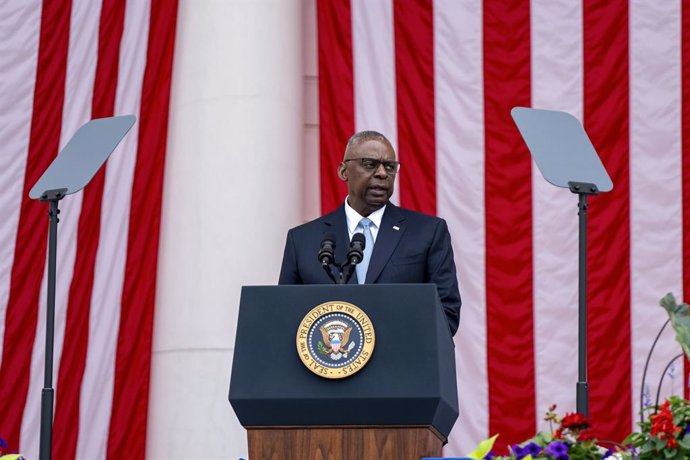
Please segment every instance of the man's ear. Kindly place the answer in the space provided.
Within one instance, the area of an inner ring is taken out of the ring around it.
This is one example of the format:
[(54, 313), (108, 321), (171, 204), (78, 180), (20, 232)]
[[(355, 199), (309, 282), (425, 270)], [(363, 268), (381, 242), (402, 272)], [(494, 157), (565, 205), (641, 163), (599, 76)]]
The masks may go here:
[(346, 163), (342, 162), (339, 166), (338, 169), (338, 175), (340, 179), (347, 182), (347, 178)]

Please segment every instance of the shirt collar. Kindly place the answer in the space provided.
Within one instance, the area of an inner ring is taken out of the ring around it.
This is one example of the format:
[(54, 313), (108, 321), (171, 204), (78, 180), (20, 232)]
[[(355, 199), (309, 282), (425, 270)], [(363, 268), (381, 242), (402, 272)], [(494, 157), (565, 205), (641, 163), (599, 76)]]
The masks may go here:
[[(348, 229), (351, 235), (355, 232), (357, 226), (363, 217), (355, 210), (350, 206), (348, 202), (346, 196), (345, 203), (345, 211)], [(371, 213), (368, 217), (372, 222), (376, 228), (380, 228), (382, 219), (386, 206), (385, 204), (384, 206)]]

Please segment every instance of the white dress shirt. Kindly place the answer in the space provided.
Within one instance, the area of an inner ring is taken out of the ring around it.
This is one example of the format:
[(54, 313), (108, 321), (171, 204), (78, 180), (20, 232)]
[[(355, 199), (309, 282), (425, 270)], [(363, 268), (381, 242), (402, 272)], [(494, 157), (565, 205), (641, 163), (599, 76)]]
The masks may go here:
[[(351, 240), (356, 231), (361, 219), (365, 218), (362, 216), (349, 205), (346, 196), (345, 205), (345, 210), (348, 232), (350, 240)], [(377, 236), (385, 209), (385, 205), (367, 216), (372, 222), (370, 229), (375, 243)], [(363, 230), (360, 226), (360, 231)]]

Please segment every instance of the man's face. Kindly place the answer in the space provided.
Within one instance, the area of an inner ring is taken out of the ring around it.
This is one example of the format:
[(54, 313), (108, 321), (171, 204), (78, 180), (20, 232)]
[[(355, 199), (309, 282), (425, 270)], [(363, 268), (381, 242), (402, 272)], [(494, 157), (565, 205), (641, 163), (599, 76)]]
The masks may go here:
[(367, 216), (387, 203), (394, 190), (394, 184), (395, 174), (387, 173), (383, 165), (379, 165), (375, 170), (367, 170), (361, 163), (360, 158), (370, 158), (378, 160), (395, 160), (395, 153), (383, 143), (377, 140), (368, 140), (359, 144), (348, 152), (344, 160), (340, 165), (338, 171), (340, 178), (347, 182), (349, 195), (348, 204), (362, 216)]

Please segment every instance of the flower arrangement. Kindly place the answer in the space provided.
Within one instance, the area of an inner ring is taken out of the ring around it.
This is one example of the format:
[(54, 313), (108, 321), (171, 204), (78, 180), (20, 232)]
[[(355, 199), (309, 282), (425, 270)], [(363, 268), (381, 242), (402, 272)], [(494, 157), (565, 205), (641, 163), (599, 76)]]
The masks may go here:
[(671, 395), (660, 407), (652, 406), (646, 408), (644, 412), (650, 412), (646, 420), (639, 424), (641, 431), (630, 434), (624, 442), (633, 446), (637, 451), (639, 460), (665, 459), (672, 460), (690, 459), (690, 401)]
[[(602, 459), (635, 460), (681, 460), (690, 459), (690, 401), (676, 396), (671, 396), (660, 405), (657, 403), (641, 409), (642, 416), (638, 431), (632, 433), (621, 443), (597, 441), (592, 433), (590, 423), (583, 415), (576, 413), (566, 414), (561, 420), (555, 412), (556, 407), (551, 405), (544, 419), (549, 422), (550, 433), (541, 432), (528, 441), (510, 446), (508, 455), (496, 456), (491, 452), (497, 435), (482, 442), (468, 457), (472, 459), (519, 460), (543, 459), (548, 460), (598, 460)], [(670, 292), (659, 302), (669, 315), (668, 323), (672, 324), (677, 340), (686, 355), (690, 360), (690, 306), (685, 303), (678, 304)], [(654, 347), (654, 343), (648, 357), (648, 362)], [(605, 449), (602, 444), (612, 446)], [(557, 429), (553, 429), (554, 423), (558, 425)], [(682, 354), (673, 359), (681, 358)]]
[[(670, 460), (690, 458), (690, 401), (676, 396), (671, 396), (659, 406), (658, 400), (655, 405), (641, 409), (642, 420), (639, 424), (639, 432), (634, 432), (625, 439), (623, 443), (628, 443), (636, 449), (639, 460), (664, 459)], [(669, 317), (667, 323), (671, 324), (676, 334), (675, 338), (683, 350), (684, 354), (690, 359), (690, 308), (687, 303), (677, 303), (673, 293), (669, 293), (660, 300), (661, 307), (665, 309)], [(673, 359), (681, 357), (682, 354)]]
[[(509, 454), (504, 456), (496, 456), (491, 452), (496, 436), (482, 442), (477, 449), (467, 457), (474, 459), (517, 460), (546, 459), (550, 460), (596, 460), (608, 458), (613, 458), (615, 452), (623, 451), (622, 447), (611, 448), (607, 449), (600, 446), (592, 433), (590, 423), (583, 415), (576, 413), (570, 413), (561, 418), (555, 413), (556, 406), (552, 405), (543, 419), (549, 423), (550, 432), (540, 432), (530, 440), (509, 446)], [(559, 427), (554, 430), (554, 423)]]
[[(640, 430), (631, 434), (621, 444), (597, 441), (592, 434), (589, 421), (581, 414), (571, 413), (559, 419), (555, 412), (555, 406), (551, 406), (545, 417), (551, 428), (551, 433), (541, 432), (528, 441), (509, 446), (510, 454), (505, 456), (496, 456), (491, 452), (496, 436), (482, 442), (478, 448), (468, 456), (473, 459), (516, 460), (598, 460), (602, 459), (619, 460), (683, 460), (690, 459), (690, 401), (676, 396), (671, 396), (659, 406), (649, 406), (644, 411), (647, 415), (646, 419), (639, 424)], [(559, 425), (557, 429), (553, 431), (553, 422)], [(601, 444), (613, 446), (606, 449)]]

